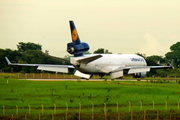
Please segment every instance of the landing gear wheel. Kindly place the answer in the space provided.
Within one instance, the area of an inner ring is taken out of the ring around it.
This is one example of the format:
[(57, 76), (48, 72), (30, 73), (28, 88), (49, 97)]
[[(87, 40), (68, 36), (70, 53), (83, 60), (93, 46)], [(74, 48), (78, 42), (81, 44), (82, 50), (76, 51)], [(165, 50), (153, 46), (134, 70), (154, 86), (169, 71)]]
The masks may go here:
[(99, 74), (99, 75), (101, 78), (101, 80), (104, 76), (104, 74)]
[(92, 75), (89, 77), (92, 78), (94, 76)]

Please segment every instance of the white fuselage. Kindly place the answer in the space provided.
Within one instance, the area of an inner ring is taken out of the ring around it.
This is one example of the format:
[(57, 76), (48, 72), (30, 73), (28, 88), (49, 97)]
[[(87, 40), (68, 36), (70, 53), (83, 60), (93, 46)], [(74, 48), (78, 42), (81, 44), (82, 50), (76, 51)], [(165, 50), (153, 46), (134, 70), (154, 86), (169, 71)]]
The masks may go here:
[[(71, 57), (70, 61), (74, 66), (76, 69), (84, 73), (91, 74), (101, 73), (108, 74), (112, 71), (117, 69), (125, 67), (138, 66), (147, 66), (146, 61), (141, 56), (130, 54), (99, 54), (103, 56), (102, 57), (95, 60), (87, 64), (79, 63), (76, 61), (78, 60), (97, 55), (98, 54), (88, 54), (90, 55), (86, 55), (79, 57)], [(78, 68), (77, 66), (78, 64)]]

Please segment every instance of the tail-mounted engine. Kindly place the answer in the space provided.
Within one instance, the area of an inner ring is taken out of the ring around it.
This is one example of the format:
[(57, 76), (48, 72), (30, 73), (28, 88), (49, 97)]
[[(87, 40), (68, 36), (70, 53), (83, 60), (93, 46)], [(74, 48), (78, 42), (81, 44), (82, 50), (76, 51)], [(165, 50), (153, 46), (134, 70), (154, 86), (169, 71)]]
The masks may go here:
[(146, 72), (142, 72), (140, 73), (134, 73), (133, 76), (135, 78), (145, 78), (146, 76)]
[(72, 43), (68, 43), (67, 46), (67, 52), (71, 54), (74, 54), (75, 58), (76, 57), (84, 55), (82, 54), (88, 51), (89, 49), (89, 45), (87, 43), (83, 42), (77, 45), (73, 42)]

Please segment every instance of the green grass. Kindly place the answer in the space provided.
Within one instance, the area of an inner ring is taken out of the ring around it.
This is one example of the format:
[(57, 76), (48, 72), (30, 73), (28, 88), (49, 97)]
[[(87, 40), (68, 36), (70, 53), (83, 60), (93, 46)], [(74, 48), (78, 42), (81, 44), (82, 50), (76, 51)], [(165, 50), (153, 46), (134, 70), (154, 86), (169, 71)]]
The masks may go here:
[[(102, 81), (94, 82), (88, 81), (90, 82), (82, 81), (32, 81), (24, 80), (8, 79), (8, 85), (6, 79), (0, 77), (0, 106), (4, 105), (6, 109), (6, 114), (16, 113), (16, 104), (19, 109), (19, 114), (27, 112), (28, 114), (29, 106), (30, 104), (31, 108), (31, 114), (38, 114), (41, 109), (43, 103), (44, 109), (44, 114), (52, 114), (54, 107), (55, 102), (57, 109), (57, 113), (64, 113), (66, 110), (66, 103), (68, 103), (69, 110), (68, 112), (76, 111), (78, 114), (79, 108), (79, 103), (81, 103), (82, 108), (82, 112), (91, 114), (92, 109), (91, 108), (93, 102), (96, 113), (104, 113), (104, 102), (107, 106), (107, 111), (110, 113), (115, 113), (117, 109), (116, 106), (116, 101), (119, 105), (120, 112), (129, 112), (129, 100), (131, 103), (131, 108), (134, 111), (140, 111), (140, 101), (142, 101), (142, 110), (148, 109), (151, 110), (153, 109), (153, 100), (155, 103), (155, 110), (159, 109), (161, 110), (165, 110), (165, 101), (167, 101), (167, 109), (169, 110), (171, 109), (176, 110), (178, 109), (177, 105), (177, 101), (180, 101), (180, 84), (176, 83), (176, 80), (169, 83), (154, 83), (143, 81)], [(0, 115), (2, 115), (3, 111), (2, 106), (0, 111)]]

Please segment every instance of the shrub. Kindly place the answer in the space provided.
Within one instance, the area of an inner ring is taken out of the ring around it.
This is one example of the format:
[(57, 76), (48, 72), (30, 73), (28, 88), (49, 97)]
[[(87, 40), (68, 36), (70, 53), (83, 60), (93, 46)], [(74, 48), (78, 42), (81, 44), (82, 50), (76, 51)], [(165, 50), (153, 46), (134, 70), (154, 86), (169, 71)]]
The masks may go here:
[(77, 82), (81, 82), (81, 79), (77, 79)]
[(11, 76), (9, 75), (5, 75), (4, 78), (7, 79)]
[(150, 80), (151, 83), (153, 83), (153, 80)]
[(180, 80), (177, 80), (177, 83), (180, 84)]
[(163, 83), (163, 80), (162, 79), (158, 79), (157, 82), (158, 83)]
[(102, 78), (104, 78), (104, 81), (107, 81), (108, 77), (106, 76)]

